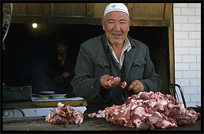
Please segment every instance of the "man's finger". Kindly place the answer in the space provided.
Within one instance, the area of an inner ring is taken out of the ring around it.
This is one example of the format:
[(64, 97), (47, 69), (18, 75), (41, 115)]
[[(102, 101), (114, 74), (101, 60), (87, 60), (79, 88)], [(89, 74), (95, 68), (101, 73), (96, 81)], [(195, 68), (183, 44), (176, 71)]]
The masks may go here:
[(139, 93), (140, 92), (138, 84), (137, 86), (136, 84), (133, 88), (134, 93)]
[(132, 90), (136, 84), (137, 83), (132, 82), (128, 88), (128, 90)]

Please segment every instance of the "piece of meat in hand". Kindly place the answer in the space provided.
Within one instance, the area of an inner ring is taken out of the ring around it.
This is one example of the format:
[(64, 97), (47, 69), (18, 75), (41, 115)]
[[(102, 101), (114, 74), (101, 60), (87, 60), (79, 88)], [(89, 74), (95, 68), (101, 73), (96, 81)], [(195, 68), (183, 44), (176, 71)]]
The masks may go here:
[(120, 82), (120, 85), (123, 90), (127, 85), (126, 81), (122, 81), (124, 82)]

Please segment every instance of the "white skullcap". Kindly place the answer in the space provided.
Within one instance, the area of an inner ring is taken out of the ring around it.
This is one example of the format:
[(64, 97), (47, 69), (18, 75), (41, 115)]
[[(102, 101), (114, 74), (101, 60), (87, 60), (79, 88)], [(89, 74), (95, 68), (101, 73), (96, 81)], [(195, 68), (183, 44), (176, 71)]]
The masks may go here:
[(104, 16), (105, 18), (106, 14), (112, 11), (120, 11), (126, 13), (129, 17), (129, 13), (127, 8), (125, 4), (121, 3), (110, 3), (110, 4), (106, 6), (104, 13)]

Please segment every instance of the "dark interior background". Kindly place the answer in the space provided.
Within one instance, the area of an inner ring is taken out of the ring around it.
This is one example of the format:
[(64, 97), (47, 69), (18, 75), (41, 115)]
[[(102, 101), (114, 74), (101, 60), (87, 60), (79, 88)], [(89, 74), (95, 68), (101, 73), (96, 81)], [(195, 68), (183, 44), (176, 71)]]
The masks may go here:
[[(30, 24), (19, 24), (11, 23), (9, 31), (4, 44), (5, 44), (6, 50), (2, 52), (3, 78), (3, 82), (8, 86), (20, 86), (31, 85), (35, 87), (33, 81), (34, 76), (43, 73), (52, 73), (52, 68), (51, 70), (53, 60), (55, 60), (57, 55), (56, 42), (60, 40), (65, 40), (69, 45), (69, 52), (77, 56), (79, 50), (80, 44), (89, 39), (99, 35), (103, 34), (102, 26), (98, 25), (82, 25), (48, 24), (39, 24), (37, 29), (33, 29)], [(130, 26), (129, 36), (141, 41), (149, 47), (152, 60), (155, 65), (156, 71), (161, 77), (162, 83), (162, 93), (168, 93), (169, 74), (168, 33), (168, 27), (134, 27)], [(32, 90), (36, 90), (34, 87)]]

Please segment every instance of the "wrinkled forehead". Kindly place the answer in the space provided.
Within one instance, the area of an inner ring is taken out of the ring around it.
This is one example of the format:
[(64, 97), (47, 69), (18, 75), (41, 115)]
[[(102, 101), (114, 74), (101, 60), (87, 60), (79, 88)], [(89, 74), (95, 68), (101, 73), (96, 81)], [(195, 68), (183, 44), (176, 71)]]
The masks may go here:
[(105, 17), (104, 18), (104, 19), (109, 20), (117, 20), (115, 19), (120, 20), (129, 20), (129, 16), (125, 13), (120, 11), (113, 11), (108, 13), (107, 13)]

